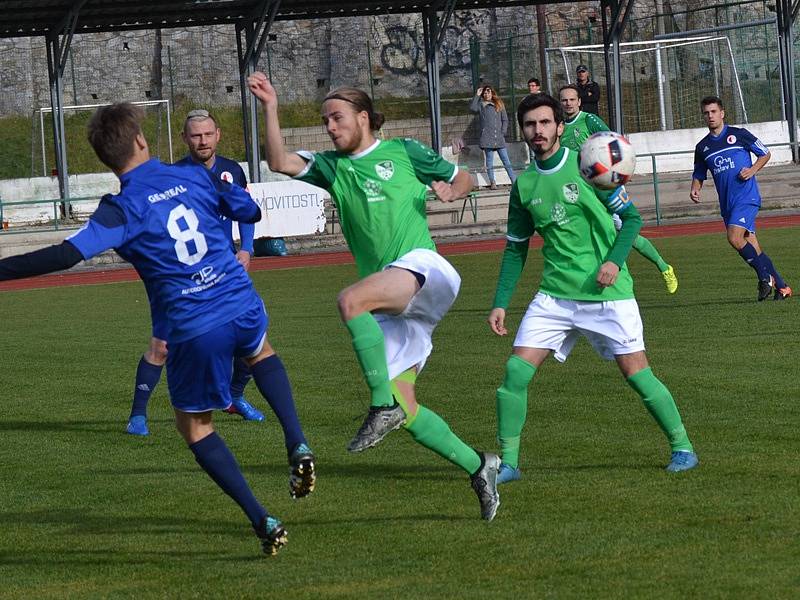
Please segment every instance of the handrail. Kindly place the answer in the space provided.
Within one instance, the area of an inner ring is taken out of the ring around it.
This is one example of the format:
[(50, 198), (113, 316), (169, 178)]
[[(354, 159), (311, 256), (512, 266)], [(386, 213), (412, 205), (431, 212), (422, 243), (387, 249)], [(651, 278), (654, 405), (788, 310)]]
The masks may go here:
[[(73, 204), (92, 201), (99, 202), (99, 196), (87, 196), (85, 197), (73, 197), (66, 199), (60, 198), (16, 201), (5, 201), (0, 197), (0, 235), (8, 235), (33, 232), (31, 227), (22, 227), (17, 230), (12, 231), (4, 228), (5, 222), (5, 217), (4, 213), (6, 207), (23, 206), (45, 204), (53, 204), (53, 216), (51, 224), (54, 231), (62, 229), (74, 229), (78, 227), (62, 226), (61, 228), (59, 221), (62, 220), (59, 213), (59, 206), (64, 204), (64, 214), (69, 215), (73, 214), (71, 208)], [(51, 228), (47, 226), (47, 231)]]
[[(659, 182), (657, 166), (657, 157), (668, 156), (673, 156), (687, 154), (693, 154), (695, 149), (683, 150), (662, 152), (658, 152), (637, 154), (637, 158), (651, 156), (652, 174), (653, 180), (652, 182), (655, 201), (656, 223), (657, 226), (661, 224), (661, 217), (659, 191)], [(766, 147), (780, 147), (787, 146), (791, 149), (794, 145), (790, 142), (765, 144)]]
[[(31, 227), (23, 227), (16, 231), (2, 229), (5, 207), (42, 204), (53, 204), (53, 219), (52, 224), (54, 230), (59, 230), (59, 218), (58, 205), (65, 204), (65, 214), (71, 214), (69, 207), (73, 204), (82, 202), (99, 201), (99, 196), (86, 196), (66, 199), (61, 198), (17, 201), (5, 201), (0, 197), (0, 235), (6, 235), (18, 233), (31, 233)], [(684, 155), (694, 153), (694, 149), (681, 150), (645, 153), (637, 154), (637, 158), (650, 157), (652, 168), (652, 180), (655, 202), (656, 225), (660, 225), (662, 219), (661, 214), (659, 190), (659, 174), (657, 168), (657, 161), (659, 157)], [(468, 200), (473, 214), (473, 219), (477, 221), (477, 206), (475, 202), (475, 193), (473, 192)], [(781, 147), (794, 147), (791, 142), (765, 144), (768, 148)], [(479, 168), (467, 169), (471, 172), (481, 172)], [(64, 229), (76, 229), (77, 225), (73, 227), (67, 226), (60, 227)], [(463, 214), (466, 207), (466, 202), (461, 211), (461, 219), (463, 219)], [(496, 165), (495, 169), (500, 169), (503, 165)]]

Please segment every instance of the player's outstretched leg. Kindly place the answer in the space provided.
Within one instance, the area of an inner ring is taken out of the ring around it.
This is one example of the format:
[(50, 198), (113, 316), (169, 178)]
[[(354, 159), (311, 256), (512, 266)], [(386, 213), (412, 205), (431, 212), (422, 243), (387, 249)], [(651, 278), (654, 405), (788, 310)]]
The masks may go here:
[(267, 510), (256, 499), (245, 479), (236, 460), (220, 436), (214, 431), (211, 422), (211, 412), (199, 413), (188, 413), (176, 410), (176, 423), (179, 431), (189, 445), (196, 461), (216, 484), (239, 505), (250, 521), (256, 535), (261, 542), (263, 551), (267, 554), (273, 555), (286, 543), (287, 535), (285, 530), (278, 520), (268, 514)]
[(290, 495), (294, 498), (305, 497), (313, 491), (316, 479), (314, 458), (304, 434), (297, 414), (290, 383), (284, 366), (280, 358), (269, 347), (264, 350), (264, 358), (255, 357), (258, 361), (250, 365), (250, 370), (257, 387), (269, 404), (279, 421), (283, 430), (289, 463), (290, 473), (289, 483)]
[(370, 407), (367, 416), (347, 447), (348, 452), (357, 453), (375, 447), (391, 432), (400, 428), (406, 422), (406, 416), (401, 406), (396, 402), (390, 407)]
[(403, 373), (392, 381), (392, 389), (398, 402), (406, 413), (405, 428), (415, 441), (466, 471), (470, 476), (471, 485), (479, 500), (482, 518), (488, 521), (493, 519), (500, 504), (499, 495), (496, 488), (496, 479), (500, 461), (498, 455), (487, 453), (479, 453), (456, 436), (445, 421), (436, 413), (417, 403), (414, 397), (415, 371), (411, 369)]
[(379, 443), (392, 431), (401, 427), (405, 420), (405, 414), (393, 396), (388, 374), (388, 369), (385, 352), (385, 341), (383, 332), (372, 314), (368, 312), (362, 313), (346, 321), (345, 324), (351, 336), (353, 347), (371, 394), (371, 405), (364, 422), (348, 445), (348, 452), (359, 452), (375, 446)]
[(231, 406), (224, 411), (230, 414), (239, 414), (244, 420), (257, 421), (264, 421), (264, 415), (244, 398), (244, 390), (251, 377), (250, 371), (243, 359), (234, 359), (234, 365), (233, 374), (230, 387), (232, 402)]
[(142, 356), (137, 367), (134, 393), (131, 411), (126, 429), (127, 434), (143, 436), (149, 435), (149, 430), (147, 424), (147, 406), (153, 391), (160, 380), (163, 364), (153, 364), (146, 360), (146, 356)]
[(518, 356), (512, 355), (506, 363), (504, 380), (496, 392), (496, 406), (498, 421), (498, 438), (501, 448), (502, 463), (500, 467), (497, 479), (498, 484), (507, 483), (521, 479), (521, 472), (518, 465), (521, 434), (526, 420), (528, 397), (527, 388), (536, 372), (536, 367)]
[(678, 290), (678, 280), (673, 268), (665, 261), (652, 243), (645, 237), (639, 235), (635, 240), (633, 246), (640, 254), (651, 262), (656, 265), (662, 275), (668, 293), (673, 294)]
[(670, 472), (678, 472), (688, 470), (698, 466), (698, 458), (689, 439), (674, 400), (667, 387), (656, 377), (649, 366), (628, 377), (627, 382), (640, 396), (645, 406), (667, 437), (672, 451), (671, 461), (665, 469)]

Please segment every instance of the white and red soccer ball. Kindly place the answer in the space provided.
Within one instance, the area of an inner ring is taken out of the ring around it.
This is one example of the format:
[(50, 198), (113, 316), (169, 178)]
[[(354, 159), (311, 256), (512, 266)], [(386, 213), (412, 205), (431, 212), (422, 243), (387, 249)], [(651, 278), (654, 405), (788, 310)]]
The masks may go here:
[(636, 153), (630, 142), (621, 134), (609, 131), (594, 133), (582, 144), (579, 154), (579, 165), (581, 174), (587, 182), (601, 189), (614, 189), (628, 182), (634, 174), (636, 159)]

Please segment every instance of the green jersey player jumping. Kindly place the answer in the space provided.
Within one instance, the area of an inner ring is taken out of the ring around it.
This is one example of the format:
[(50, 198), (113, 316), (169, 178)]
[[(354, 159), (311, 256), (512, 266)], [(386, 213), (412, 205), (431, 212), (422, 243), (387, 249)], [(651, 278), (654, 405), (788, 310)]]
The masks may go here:
[(495, 454), (479, 453), (459, 439), (438, 415), (415, 401), (415, 382), (432, 349), (432, 332), (454, 301), (460, 288), (460, 276), (437, 251), (429, 233), (425, 209), (427, 186), (445, 203), (464, 197), (473, 187), (471, 176), (413, 139), (380, 140), (374, 135), (384, 122), (365, 92), (352, 88), (340, 88), (328, 94), (322, 105), (322, 120), (336, 150), (318, 153), (286, 152), (278, 120), (276, 91), (263, 73), (256, 73), (248, 79), (249, 88), (264, 105), (266, 149), (269, 168), (329, 190), (337, 209), (342, 231), (355, 260), (361, 279), (338, 294), (338, 307), (371, 394), (371, 405), (365, 421), (347, 448), (355, 453), (377, 445), (388, 433), (403, 426), (416, 441), (469, 472), (485, 520), (493, 519), (500, 502), (495, 483), (501, 459)]
[[(565, 119), (563, 127), (564, 131), (560, 139), (561, 145), (577, 153), (585, 140), (595, 133), (611, 130), (599, 116), (581, 110), (581, 102), (579, 90), (575, 84), (560, 87), (559, 96)], [(661, 256), (653, 244), (645, 236), (638, 235), (633, 243), (633, 248), (657, 267), (662, 276), (668, 293), (673, 294), (678, 290), (678, 280), (673, 268)], [(612, 215), (617, 229), (621, 224), (618, 217)]]
[[(503, 383), (497, 391), (498, 436), (502, 449), (502, 463), (498, 483), (520, 479), (519, 458), (520, 435), (526, 419), (528, 386), (540, 366), (551, 353), (564, 362), (581, 334), (585, 335), (598, 353), (606, 359), (614, 359), (629, 385), (638, 393), (646, 407), (668, 438), (672, 453), (667, 471), (676, 472), (693, 468), (699, 463), (668, 388), (654, 375), (645, 356), (642, 323), (625, 260), (641, 225), (641, 218), (622, 187), (610, 192), (594, 189), (580, 175), (576, 154), (558, 142), (563, 132), (563, 113), (558, 102), (547, 94), (526, 97), (518, 107), (517, 118), (526, 141), (535, 154), (535, 162), (512, 186), (508, 214), (507, 237), (493, 308), (487, 320), (494, 334), (504, 336), (506, 310), (527, 258), (529, 238), (537, 231), (543, 238), (544, 265), (540, 287), (521, 322), (505, 372)], [(608, 214), (619, 214), (623, 227), (617, 232)]]

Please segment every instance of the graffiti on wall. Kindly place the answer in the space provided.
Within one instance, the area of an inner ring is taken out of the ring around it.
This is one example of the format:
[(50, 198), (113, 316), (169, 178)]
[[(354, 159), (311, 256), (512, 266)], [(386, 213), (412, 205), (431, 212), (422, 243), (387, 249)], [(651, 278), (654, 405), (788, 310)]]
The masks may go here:
[[(425, 72), (425, 54), (422, 21), (417, 17), (407, 17), (398, 23), (386, 24), (374, 18), (371, 24), (371, 31), (374, 45), (380, 49), (380, 63), (382, 68), (396, 75), (406, 75), (421, 74)], [(440, 52), (440, 71), (442, 75), (461, 70), (467, 70), (470, 65), (470, 39), (486, 34), (484, 30), (489, 20), (489, 9), (455, 13), (445, 29)]]

